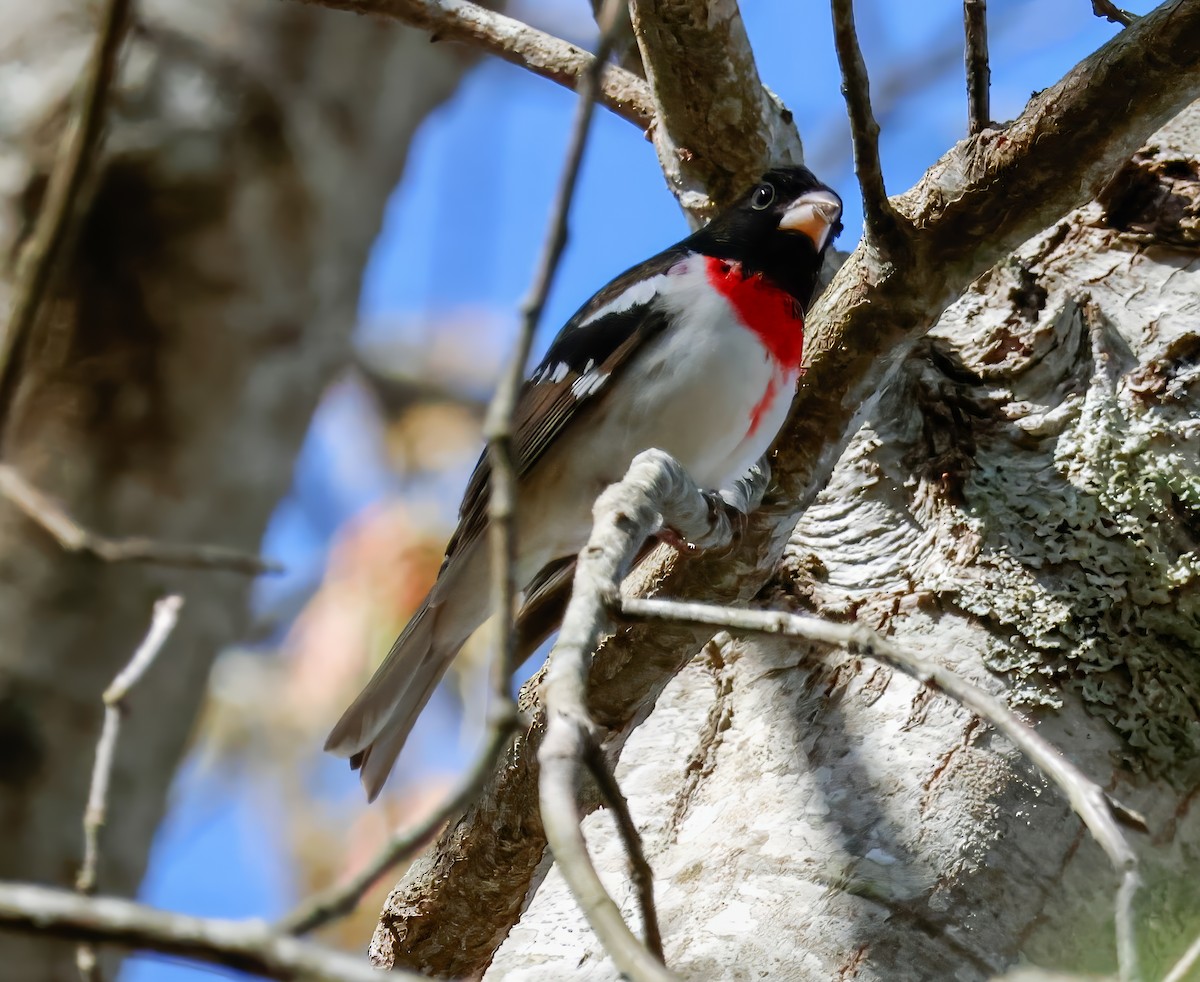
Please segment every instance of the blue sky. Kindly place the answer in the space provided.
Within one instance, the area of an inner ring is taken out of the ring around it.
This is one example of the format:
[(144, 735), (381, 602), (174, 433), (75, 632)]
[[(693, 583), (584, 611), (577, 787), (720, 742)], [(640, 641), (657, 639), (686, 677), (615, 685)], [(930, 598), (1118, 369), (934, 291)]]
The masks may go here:
[[(499, 61), (485, 60), (416, 136), (406, 174), (388, 205), (382, 231), (363, 277), (361, 313), (367, 331), (419, 331), (458, 308), (491, 310), (497, 323), (515, 330), (517, 304), (528, 286), (563, 157), (575, 97), (559, 87)], [(273, 916), (290, 906), (292, 885), (261, 800), (235, 781), (185, 770), (177, 784), (174, 806), (156, 842), (143, 898), (174, 910), (224, 916)], [(633, 126), (603, 111), (598, 113), (571, 218), (571, 237), (536, 343), (541, 349), (579, 304), (611, 277), (687, 233), (658, 169), (652, 147)], [(957, 2), (896, 3), (862, 0), (857, 4), (861, 41), (881, 105), (892, 87), (918, 86), (882, 117), (881, 149), (889, 192), (903, 192), (966, 131)], [(297, 463), (295, 485), (271, 524), (263, 550), (287, 563), (290, 574), (264, 585), (258, 603), (295, 604), (319, 577), (331, 535), (361, 507), (398, 490), (384, 464), (381, 445), (351, 390), (342, 388), (324, 402)], [(844, 196), (847, 206), (842, 248), (852, 248), (860, 233), (860, 206), (853, 177), (827, 4), (792, 0), (747, 0), (742, 7), (762, 77), (793, 111), (806, 143), (809, 164)], [(1118, 28), (1092, 16), (1088, 0), (993, 0), (988, 9), (992, 44), (993, 116), (1003, 121), (1017, 115), (1032, 91), (1052, 84), (1079, 59), (1114, 35)], [(589, 44), (586, 0), (524, 0), (513, 13)], [(172, 960), (141, 957), (129, 961), (123, 982), (177, 982), (214, 976)], [(931, 65), (945, 67), (932, 81), (923, 80)], [(1125, 4), (1141, 12), (1151, 4)]]

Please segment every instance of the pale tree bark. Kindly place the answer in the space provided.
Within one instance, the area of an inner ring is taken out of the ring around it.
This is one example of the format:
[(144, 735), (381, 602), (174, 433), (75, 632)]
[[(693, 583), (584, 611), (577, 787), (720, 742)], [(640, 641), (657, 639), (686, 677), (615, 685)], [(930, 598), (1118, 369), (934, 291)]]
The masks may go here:
[[(854, 70), (846, 86), (857, 112), (856, 152), (876, 217), (875, 234), (855, 249), (808, 320), (807, 369), (772, 463), (775, 484), (734, 549), (686, 559), (662, 549), (631, 578), (635, 590), (727, 603), (747, 603), (788, 573), (782, 562), (789, 536), (862, 425), (861, 406), (880, 411), (877, 394), (899, 356), (912, 364), (947, 365), (952, 377), (972, 376), (921, 340), (948, 307), (990, 266), (1089, 200), (1146, 138), (1200, 95), (1195, 25), (1200, 6), (1187, 0), (1162, 5), (1031, 100), (1021, 116), (1002, 130), (986, 130), (950, 149), (910, 192), (886, 202), (873, 153), (861, 60), (845, 41), (853, 33), (839, 29), (839, 57)], [(371, 948), (376, 964), (448, 975), (479, 976), (519, 920), (525, 943), (541, 931), (529, 905), (550, 866), (538, 809), (536, 756), (545, 734), (545, 713), (534, 682), (523, 697), (535, 718), (474, 805), (448, 827), (434, 849), (410, 868), (385, 905)], [(588, 702), (614, 761), (672, 679), (704, 645), (712, 631), (655, 622), (620, 631), (601, 646), (592, 664)], [(544, 945), (531, 957), (552, 975), (573, 966), (583, 928), (562, 894), (554, 894), (558, 908), (547, 916)], [(666, 88), (655, 92), (661, 117), (673, 116), (668, 147), (706, 138), (689, 108), (662, 102)], [(693, 977), (722, 976), (739, 961), (732, 954), (723, 970), (688, 963), (687, 944), (716, 926), (691, 923), (667, 961)], [(654, 776), (687, 796), (697, 795), (709, 762), (689, 759), (686, 750), (669, 775)], [(746, 126), (762, 126), (757, 101), (716, 87), (713, 103), (743, 106)], [(686, 159), (698, 169), (688, 179), (722, 186), (711, 152)], [(635, 814), (652, 828), (667, 820), (658, 800)], [(712, 864), (724, 844), (719, 830), (697, 850)], [(534, 971), (526, 960), (519, 971), (515, 940), (502, 956), (507, 972)], [(656, 729), (656, 738), (677, 745), (687, 727)], [(907, 605), (944, 602), (927, 589), (909, 594)], [(672, 868), (659, 876), (687, 881), (693, 872)], [(680, 53), (666, 43), (659, 71)], [(724, 728), (719, 711), (697, 725)], [(596, 796), (584, 788), (583, 811), (596, 808)], [(704, 7), (689, 1), (670, 7), (675, 13)], [(728, 75), (718, 64), (707, 74), (718, 83)], [(964, 971), (991, 971), (976, 958)], [(745, 921), (742, 933), (758, 933), (758, 921)], [(628, 777), (636, 783), (652, 780), (645, 770)], [(925, 455), (936, 463), (938, 444), (931, 444)], [(1112, 896), (1106, 893), (1097, 903), (1112, 909)], [(642, 16), (655, 16), (653, 5), (641, 5)], [(728, 18), (716, 18), (717, 29), (727, 31)], [(693, 203), (683, 186), (681, 205)], [(920, 455), (905, 463), (919, 469)], [(888, 852), (883, 864), (899, 862)]]
[[(855, 417), (854, 434), (827, 487), (804, 514), (757, 605), (863, 622), (1003, 696), (1087, 774), (1148, 819), (1149, 835), (1132, 834), (1146, 882), (1136, 906), (1144, 978), (1159, 978), (1200, 931), (1200, 816), (1192, 805), (1200, 769), (1200, 309), (1200, 110), (1198, 103), (1156, 137), (1096, 202), (1070, 214), (982, 277), (897, 364)], [(1002, 737), (943, 697), (868, 660), (778, 639), (734, 639), (721, 635), (670, 684), (649, 718), (628, 740), (618, 772), (654, 867), (667, 963), (685, 979), (988, 979), (1020, 960), (1065, 971), (1113, 974), (1115, 872), (1064, 800)], [(500, 979), (612, 979), (614, 972), (553, 869), (497, 955), (488, 976)], [(607, 814), (597, 812), (584, 822), (600, 870), (631, 924), (639, 923), (623, 850)]]
[[(20, 365), (21, 383), (4, 431), (4, 461), (100, 534), (222, 545), (255, 552), (268, 516), (289, 484), (293, 459), (322, 388), (346, 359), (361, 270), (415, 127), (454, 87), (472, 56), (395, 24), (265, 0), (231, 0), (203, 4), (152, 0), (139, 5), (108, 114), (108, 134), (60, 267)], [(82, 853), (80, 823), (102, 708), (99, 696), (139, 639), (154, 599), (171, 591), (187, 597), (178, 630), (137, 691), (119, 748), (98, 876), (102, 891), (130, 894), (137, 886), (216, 653), (243, 628), (247, 577), (233, 573), (108, 563), (67, 552), (7, 501), (0, 518), (0, 878), (69, 885)], [(33, 221), (67, 112), (67, 101), (97, 28), (92, 5), (56, 0), (33, 4), (4, 0), (0, 10), (0, 254), (14, 258)], [(3, 937), (4, 977), (28, 979), (75, 978), (70, 945)], [(0, 310), (11, 302), (12, 262), (0, 283)]]

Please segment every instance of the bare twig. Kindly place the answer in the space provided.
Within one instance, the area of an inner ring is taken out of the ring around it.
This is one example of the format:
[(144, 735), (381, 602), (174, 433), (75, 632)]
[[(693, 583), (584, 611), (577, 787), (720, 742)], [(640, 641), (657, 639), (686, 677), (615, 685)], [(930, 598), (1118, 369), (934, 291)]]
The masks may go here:
[(631, 874), (642, 911), (646, 947), (657, 960), (666, 964), (654, 897), (653, 871), (646, 857), (640, 833), (633, 819), (628, 802), (599, 745), (591, 745), (584, 761), (596, 784), (603, 802), (612, 812), (627, 852)]
[[(764, 585), (800, 512), (813, 500), (840, 454), (852, 416), (875, 387), (900, 346), (927, 329), (964, 288), (1006, 254), (1086, 201), (1160, 125), (1200, 95), (1200, 1), (1185, 0), (1160, 6), (1077, 65), (1035, 99), (1001, 136), (987, 133), (953, 147), (902, 200), (902, 210), (920, 228), (919, 243), (903, 263), (884, 265), (866, 248), (855, 251), (806, 321), (806, 374), (773, 458), (777, 492), (754, 516), (732, 552), (657, 563), (643, 578), (657, 590), (729, 603), (752, 596)], [(543, 731), (535, 725), (512, 764), (498, 771), (459, 825), (443, 835), (429, 859), (393, 891), (375, 937), (382, 965), (394, 957), (447, 974), (481, 974), (523, 908), (505, 898), (526, 896), (541, 867), (545, 842), (536, 832), (539, 801), (535, 755)], [(610, 731), (624, 732), (642, 718), (666, 685), (711, 635), (697, 629), (647, 623), (612, 637), (597, 656), (590, 687), (591, 705)], [(453, 912), (486, 895), (488, 916), (453, 921)], [(500, 824), (527, 834), (497, 849), (495, 829)]]
[(629, 598), (613, 600), (613, 611), (625, 619), (663, 621), (798, 638), (838, 646), (880, 661), (939, 690), (1001, 731), (1039, 770), (1061, 790), (1121, 877), (1117, 921), (1118, 955), (1122, 982), (1133, 982), (1138, 978), (1136, 941), (1133, 930), (1132, 899), (1139, 886), (1136, 855), (1127, 841), (1106, 792), (1006, 706), (1002, 701), (938, 663), (925, 659), (862, 625), (837, 623), (783, 612), (750, 610), (692, 602)]
[(429, 843), (447, 821), (473, 801), (510, 743), (520, 721), (515, 705), (510, 699), (491, 708), (496, 715), (489, 722), (489, 738), (486, 746), (458, 787), (437, 809), (416, 828), (396, 834), (363, 869), (346, 883), (315, 895), (277, 922), (276, 929), (281, 934), (302, 935), (351, 913), (374, 883), (389, 870), (415, 854)]
[[(195, 917), (161, 910), (131, 901), (108, 897), (86, 897), (68, 891), (29, 884), (0, 881), (0, 926), (5, 930), (166, 953), (280, 980), (306, 979), (315, 982), (379, 982), (380, 975), (362, 960), (312, 943), (278, 934), (259, 920), (238, 921)], [(419, 982), (421, 975), (396, 971), (387, 978)]]
[[(607, 610), (641, 545), (669, 517), (671, 528), (696, 545), (714, 549), (730, 542), (734, 532), (729, 510), (744, 514), (761, 498), (762, 485), (743, 484), (717, 505), (712, 497), (701, 492), (676, 461), (662, 451), (650, 450), (637, 455), (622, 481), (603, 492), (593, 508), (594, 524), (587, 546), (579, 553), (572, 595), (545, 676), (542, 693), (547, 715), (546, 731), (538, 756), (540, 809), (548, 843), (567, 884), (618, 970), (634, 980), (669, 980), (675, 978), (648, 949), (637, 941), (601, 882), (591, 862), (579, 823), (575, 792), (579, 763), (600, 752), (600, 735), (586, 708), (587, 675), (592, 655), (610, 626)], [(643, 907), (647, 917), (653, 917), (653, 906)], [(641, 850), (626, 843), (632, 857)], [(655, 927), (647, 930), (648, 938), (658, 934)]]
[[(1123, 869), (1117, 866), (1121, 881), (1116, 897), (1114, 916), (1119, 982), (1140, 982), (1141, 978), (1137, 942), (1134, 902), (1142, 883), (1136, 860), (1132, 859)], [(1099, 838), (1085, 816), (1084, 820), (1095, 837)], [(1117, 860), (1109, 852), (1110, 858), (1116, 867)]]
[(853, 0), (832, 0), (834, 39), (843, 78), (842, 91), (846, 102), (851, 129), (855, 167), (863, 199), (865, 236), (868, 242), (887, 252), (897, 246), (901, 233), (900, 218), (887, 198), (878, 147), (879, 129), (871, 108), (868, 75), (859, 45), (854, 21)]
[(279, 563), (236, 550), (214, 545), (171, 544), (140, 537), (113, 539), (101, 536), (81, 526), (50, 498), (32, 485), (12, 465), (0, 464), (0, 493), (54, 538), (65, 551), (90, 555), (105, 562), (119, 563), (129, 562), (188, 568), (214, 569), (251, 575), (280, 572), (283, 568)]
[[(517, 476), (514, 462), (513, 431), (517, 399), (533, 337), (566, 242), (568, 214), (583, 157), (603, 67), (617, 33), (625, 22), (626, 0), (606, 0), (598, 18), (601, 34), (592, 68), (583, 76), (571, 138), (542, 254), (530, 291), (522, 305), (522, 326), (515, 351), (490, 408), (485, 425), (491, 471), (489, 514), (493, 571), (493, 593), (500, 637), (496, 686), (506, 686), (515, 666), (517, 646), (516, 521)], [(582, 868), (592, 869), (574, 808), (574, 784), (577, 764), (584, 755), (575, 752), (555, 758), (543, 782), (559, 790), (566, 786), (567, 807), (546, 815), (548, 796), (543, 796), (543, 822), (557, 831), (549, 840), (568, 881), (587, 888), (574, 894), (586, 911), (596, 911), (595, 887), (606, 901), (607, 896), (592, 870), (590, 879)], [(603, 945), (619, 967), (626, 967), (634, 980), (671, 978), (661, 967), (661, 941), (655, 954), (646, 952), (628, 931), (615, 904), (609, 899), (602, 916), (588, 916)], [(660, 939), (651, 902), (647, 907), (647, 936)], [(641, 853), (636, 844), (632, 853)]]
[(0, 434), (9, 413), (19, 377), (20, 362), (63, 245), (67, 238), (77, 198), (83, 186), (103, 127), (104, 112), (129, 14), (131, 0), (107, 0), (93, 50), (76, 92), (77, 106), (67, 125), (53, 165), (32, 234), (19, 255), (14, 283), (14, 294), (7, 327), (0, 339)]
[(1200, 937), (1197, 937), (1181, 957), (1169, 971), (1161, 982), (1186, 982), (1192, 971), (1200, 961)]
[[(128, 663), (114, 679), (101, 697), (105, 708), (102, 730), (97, 746), (90, 787), (83, 820), (84, 856), (75, 881), (76, 891), (89, 896), (96, 888), (100, 832), (106, 820), (108, 792), (126, 697), (155, 659), (176, 625), (183, 600), (179, 595), (170, 595), (156, 602), (150, 627), (146, 636)], [(77, 953), (77, 966), (85, 980), (97, 977), (97, 965), (94, 952), (87, 944), (80, 946)]]
[[(434, 40), (451, 40), (469, 44), (569, 88), (576, 88), (593, 63), (593, 58), (581, 48), (467, 0), (306, 0), (319, 6), (387, 17), (431, 32)], [(649, 87), (643, 79), (621, 67), (609, 66), (603, 72), (596, 99), (607, 108), (643, 129), (650, 128), (654, 119), (654, 109)]]
[(509, 689), (517, 658), (516, 605), (518, 584), (514, 580), (516, 549), (515, 521), (516, 481), (512, 442), (513, 416), (533, 337), (566, 242), (567, 219), (601, 85), (605, 61), (624, 8), (624, 0), (607, 0), (601, 20), (602, 31), (596, 54), (579, 80), (579, 99), (563, 173), (553, 205), (545, 246), (530, 290), (522, 305), (522, 323), (516, 346), (484, 421), (491, 472), (489, 487), (489, 518), (492, 555), (492, 587), (499, 635), (492, 675), (492, 705), (487, 745), (456, 792), (417, 829), (395, 836), (363, 871), (346, 884), (311, 899), (279, 922), (280, 930), (295, 934), (305, 933), (353, 910), (363, 895), (382, 874), (426, 845), (447, 819), (472, 802), (517, 730), (519, 715)]
[(969, 133), (973, 135), (980, 132), (990, 124), (990, 76), (986, 0), (963, 0), (964, 14), (965, 56)]
[(493, 576), (492, 589), (500, 639), (499, 655), (505, 686), (515, 667), (517, 638), (515, 629), (518, 585), (514, 581), (516, 550), (515, 516), (517, 485), (513, 445), (514, 414), (533, 339), (567, 240), (568, 218), (594, 112), (603, 69), (626, 7), (626, 0), (606, 0), (598, 20), (601, 33), (592, 63), (580, 79), (579, 92), (568, 148), (543, 247), (531, 287), (521, 305), (522, 322), (514, 350), (490, 406), (484, 425), (491, 471), (489, 487), (489, 513)]
[(1124, 27), (1129, 27), (1137, 20), (1137, 16), (1116, 6), (1111, 0), (1092, 0), (1092, 9), (1094, 14), (1107, 20), (1111, 23), (1119, 24)]

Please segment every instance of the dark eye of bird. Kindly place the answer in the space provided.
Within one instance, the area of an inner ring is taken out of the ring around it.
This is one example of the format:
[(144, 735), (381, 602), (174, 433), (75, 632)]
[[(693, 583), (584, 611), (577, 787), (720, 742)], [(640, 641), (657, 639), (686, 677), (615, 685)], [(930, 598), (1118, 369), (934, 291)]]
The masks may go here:
[(751, 206), (756, 210), (763, 210), (770, 206), (775, 197), (775, 189), (770, 183), (763, 183), (756, 188), (751, 201)]

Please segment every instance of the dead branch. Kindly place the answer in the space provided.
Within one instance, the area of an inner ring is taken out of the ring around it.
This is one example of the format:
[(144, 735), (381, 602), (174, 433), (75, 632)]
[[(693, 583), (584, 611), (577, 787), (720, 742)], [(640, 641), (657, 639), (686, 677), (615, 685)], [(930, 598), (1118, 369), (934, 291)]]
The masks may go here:
[(77, 106), (62, 137), (33, 230), (18, 259), (8, 325), (0, 338), (0, 436), (16, 390), (20, 369), (20, 362), (68, 232), (80, 193), (85, 183), (103, 127), (106, 104), (128, 20), (130, 0), (107, 0), (93, 50), (76, 92)]
[[(601, 733), (592, 721), (587, 708), (587, 677), (593, 653), (612, 628), (608, 609), (643, 542), (665, 524), (701, 548), (722, 548), (734, 535), (729, 509), (732, 500), (738, 514), (748, 513), (756, 495), (742, 484), (739, 495), (714, 507), (713, 496), (702, 493), (675, 460), (659, 450), (650, 450), (637, 455), (622, 481), (603, 492), (593, 507), (594, 528), (577, 561), (573, 590), (559, 635), (549, 660), (542, 691), (546, 714), (546, 732), (538, 753), (540, 810), (549, 846), (570, 889), (619, 970), (633, 979), (669, 980), (675, 977), (635, 938), (594, 871), (580, 827), (576, 793), (579, 771), (589, 756), (600, 753)], [(632, 857), (641, 853), (635, 838), (626, 848)], [(643, 908), (652, 919), (653, 906)]]
[(460, 812), (477, 797), (511, 742), (520, 718), (506, 687), (511, 674), (505, 676), (502, 701), (494, 694), (488, 724), (488, 738), (474, 765), (447, 799), (414, 829), (407, 829), (394, 835), (363, 869), (342, 885), (332, 887), (308, 899), (276, 923), (275, 928), (279, 934), (304, 935), (353, 912), (363, 897), (382, 876), (429, 844), (449, 819)]
[(1200, 961), (1200, 937), (1196, 938), (1163, 979), (1163, 982), (1185, 982), (1194, 968)]
[[(175, 627), (183, 600), (179, 595), (171, 595), (156, 602), (149, 631), (129, 662), (118, 674), (102, 696), (105, 709), (102, 731), (98, 742), (90, 787), (83, 819), (84, 857), (76, 878), (75, 887), (81, 895), (90, 895), (95, 891), (100, 850), (99, 843), (100, 832), (106, 820), (109, 784), (127, 696), (151, 665)], [(94, 952), (89, 945), (81, 945), (77, 953), (77, 965), (84, 979), (97, 978), (97, 965)]]
[[(326, 982), (378, 982), (379, 974), (361, 959), (277, 933), (261, 921), (202, 918), (164, 911), (131, 901), (109, 897), (85, 897), (62, 889), (0, 881), (0, 927), (14, 931), (174, 955), (281, 980), (322, 980)], [(417, 982), (422, 977), (401, 971), (393, 978)]]
[[(601, 35), (592, 68), (583, 77), (568, 152), (543, 251), (529, 295), (522, 305), (523, 322), (515, 353), (493, 401), (485, 427), (492, 470), (489, 503), (490, 532), (492, 540), (493, 588), (501, 638), (496, 658), (502, 669), (497, 685), (506, 685), (515, 667), (518, 644), (515, 571), (517, 553), (515, 519), (517, 481), (512, 442), (517, 398), (534, 334), (567, 239), (567, 218), (583, 157), (600, 80), (600, 74), (627, 9), (626, 0), (605, 0), (599, 19)], [(599, 745), (572, 741), (570, 754), (558, 754), (550, 765), (543, 762), (542, 819), (550, 843), (589, 920), (613, 961), (635, 980), (660, 980), (672, 978), (662, 967), (661, 942), (656, 952), (642, 947), (632, 935), (592, 869), (574, 806), (574, 790), (581, 764)], [(660, 938), (651, 899), (644, 904), (648, 938)], [(543, 751), (556, 745), (556, 730), (552, 723)], [(629, 855), (640, 856), (642, 851), (634, 833)], [(577, 736), (588, 731), (581, 730), (566, 735)], [(580, 668), (580, 691), (585, 670)]]
[(635, 32), (658, 120), (651, 131), (659, 161), (669, 186), (695, 228), (755, 181), (772, 163), (803, 162), (803, 148), (790, 111), (761, 83), (750, 44), (736, 3), (715, 5), (703, 0), (632, 0), (631, 7)]
[(630, 871), (642, 913), (646, 947), (657, 960), (665, 964), (665, 957), (654, 897), (653, 882), (653, 871), (646, 856), (640, 833), (633, 818), (628, 802), (600, 747), (594, 744), (586, 756), (584, 762), (596, 785), (603, 803), (611, 812), (618, 826), (618, 831), (627, 851)]
[(990, 74), (988, 45), (986, 0), (964, 0), (965, 65), (968, 102), (968, 132), (973, 135), (985, 129), (990, 123)]
[[(675, 595), (731, 603), (753, 597), (777, 561), (788, 531), (819, 490), (841, 452), (852, 413), (880, 380), (893, 352), (929, 327), (952, 299), (999, 258), (1088, 199), (1119, 164), (1162, 124), (1200, 94), (1200, 0), (1176, 0), (1141, 18), (1032, 101), (1022, 116), (1004, 131), (955, 146), (897, 205), (920, 231), (903, 262), (886, 269), (861, 249), (849, 258), (808, 320), (808, 364), (789, 423), (777, 443), (773, 466), (779, 490), (750, 518), (747, 533), (728, 554), (647, 563), (639, 581)], [(536, 877), (545, 844), (538, 832), (535, 754), (542, 734), (536, 724), (450, 836), (443, 835), (433, 853), (415, 865), (390, 898), (373, 947), (381, 964), (397, 959), (451, 975), (481, 971), (521, 911), (520, 903)], [(607, 642), (594, 659), (589, 695), (592, 718), (610, 732), (609, 752), (708, 637), (692, 628), (657, 625), (631, 628)], [(522, 839), (497, 849), (497, 829)], [(457, 909), (491, 911), (491, 917), (454, 917)], [(1131, 107), (1114, 115), (1113, 105)]]
[[(303, 0), (319, 6), (389, 18), (432, 33), (432, 40), (450, 40), (474, 46), (568, 88), (575, 89), (593, 61), (592, 56), (580, 48), (519, 21), (465, 0)], [(647, 82), (625, 69), (610, 65), (604, 71), (597, 100), (607, 108), (643, 129), (649, 129), (654, 119), (653, 103)]]
[(12, 465), (0, 464), (0, 494), (7, 498), (29, 518), (44, 529), (68, 552), (86, 554), (105, 562), (118, 563), (141, 563), (176, 567), (221, 570), (251, 575), (282, 572), (283, 567), (279, 563), (236, 550), (214, 545), (173, 544), (137, 537), (114, 539), (102, 536), (82, 527), (49, 497), (32, 485)]
[(484, 428), (492, 471), (489, 487), (489, 521), (492, 544), (494, 608), (502, 614), (497, 619), (498, 640), (492, 676), (492, 708), (485, 748), (461, 784), (442, 806), (416, 829), (393, 837), (368, 865), (348, 883), (312, 898), (279, 922), (280, 931), (300, 935), (351, 912), (372, 884), (384, 873), (425, 846), (447, 820), (472, 802), (511, 741), (520, 716), (508, 689), (519, 657), (516, 602), (518, 586), (513, 579), (516, 553), (515, 506), (517, 490), (512, 443), (513, 416), (525, 366), (540, 317), (567, 240), (567, 221), (601, 84), (602, 69), (625, 6), (623, 0), (607, 0), (601, 19), (602, 35), (595, 55), (580, 80), (579, 100), (561, 180), (553, 205), (544, 248), (531, 288), (521, 307), (522, 323), (516, 347), (489, 409)]
[(513, 582), (517, 551), (515, 523), (517, 484), (513, 445), (514, 415), (533, 339), (567, 240), (569, 210), (576, 188), (605, 63), (621, 20), (617, 17), (627, 9), (624, 0), (606, 0), (600, 18), (601, 36), (590, 67), (580, 79), (579, 94), (566, 157), (553, 204), (542, 251), (529, 292), (521, 304), (522, 321), (514, 351), (503, 374), (485, 420), (484, 431), (491, 470), (489, 485), (488, 511), (492, 553), (494, 610), (498, 613), (499, 658), (504, 671), (504, 686), (507, 699), (507, 680), (517, 666), (517, 591), (525, 585)]
[(1104, 18), (1111, 23), (1115, 23), (1128, 28), (1138, 19), (1136, 15), (1117, 7), (1111, 0), (1092, 0), (1092, 9), (1095, 16)]
[(866, 244), (878, 248), (888, 257), (903, 247), (900, 220), (887, 195), (879, 155), (879, 127), (871, 109), (868, 74), (859, 45), (854, 21), (853, 0), (832, 0), (835, 47), (843, 78), (842, 91), (846, 102), (850, 123), (855, 169), (862, 194), (864, 218), (864, 236)]

